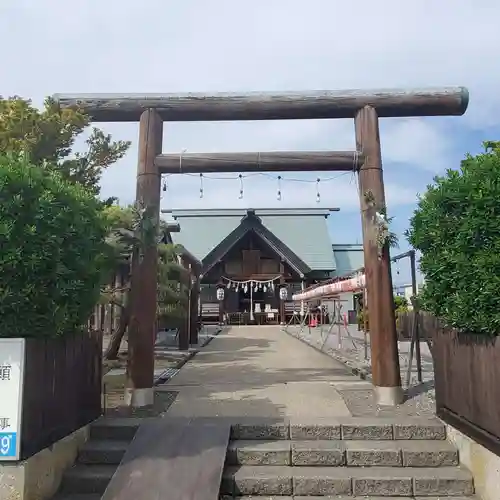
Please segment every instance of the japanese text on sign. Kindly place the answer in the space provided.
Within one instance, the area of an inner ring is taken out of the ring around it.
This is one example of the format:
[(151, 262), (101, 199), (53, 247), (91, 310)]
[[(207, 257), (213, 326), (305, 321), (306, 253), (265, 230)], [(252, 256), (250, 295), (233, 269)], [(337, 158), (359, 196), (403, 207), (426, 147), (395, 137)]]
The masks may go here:
[(22, 401), (22, 394), (24, 374), (24, 339), (16, 339), (2, 338), (0, 341), (0, 393), (2, 396), (0, 399), (0, 461), (12, 460), (16, 460), (20, 459)]

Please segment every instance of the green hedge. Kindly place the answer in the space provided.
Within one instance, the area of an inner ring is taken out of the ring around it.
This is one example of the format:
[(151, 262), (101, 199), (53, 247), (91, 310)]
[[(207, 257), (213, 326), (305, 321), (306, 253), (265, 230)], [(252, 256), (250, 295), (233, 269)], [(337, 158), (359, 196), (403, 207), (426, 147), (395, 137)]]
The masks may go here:
[(422, 253), (420, 268), (425, 277), (425, 286), (419, 297), (421, 307), (443, 320), (448, 325), (464, 332), (491, 335), (499, 335), (500, 328), (500, 153), (489, 150), (482, 154), (466, 157), (459, 171), (448, 171), (444, 176), (436, 177), (434, 183), (420, 199), (407, 235), (410, 243)]
[(49, 169), (31, 165), (27, 159), (10, 156), (0, 156), (0, 337), (18, 337), (57, 336), (75, 333), (85, 324), (99, 299), (106, 249), (105, 241), (106, 227), (99, 201), (80, 186), (64, 181)]

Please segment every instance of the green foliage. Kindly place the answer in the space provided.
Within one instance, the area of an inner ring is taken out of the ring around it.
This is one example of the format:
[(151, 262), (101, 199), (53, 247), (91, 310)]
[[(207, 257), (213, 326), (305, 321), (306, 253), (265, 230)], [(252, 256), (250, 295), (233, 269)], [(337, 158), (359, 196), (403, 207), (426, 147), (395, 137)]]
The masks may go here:
[(408, 241), (423, 254), (419, 265), (426, 279), (424, 288), (419, 297), (421, 307), (432, 313), (450, 326), (464, 332), (496, 335), (500, 334), (500, 309), (498, 305), (498, 295), (500, 288), (500, 149), (493, 143), (485, 143), (485, 152), (476, 156), (468, 156), (463, 160), (459, 171), (450, 170), (443, 176), (434, 178), (434, 183), (420, 199), (416, 210), (410, 222), (410, 228), (407, 232)]
[(160, 244), (158, 248), (159, 257), (158, 274), (158, 317), (161, 322), (166, 325), (173, 320), (186, 317), (187, 311), (189, 287), (189, 276), (186, 269), (178, 262), (178, 257), (180, 250), (178, 246), (171, 244)]
[(86, 141), (87, 152), (71, 154), (76, 139), (86, 128), (90, 122), (89, 118), (78, 110), (61, 110), (53, 100), (49, 98), (44, 102), (44, 108), (40, 110), (33, 106), (30, 100), (25, 100), (19, 97), (4, 99), (0, 97), (0, 149), (3, 153), (26, 154), (33, 164), (40, 165), (57, 170), (63, 178), (82, 185), (96, 195), (99, 195), (99, 183), (103, 170), (124, 156), (131, 143), (121, 141), (113, 142), (110, 135), (105, 134), (95, 127)]
[[(115, 267), (121, 265), (133, 266), (133, 255), (135, 251), (138, 259), (146, 246), (156, 240), (158, 248), (158, 316), (161, 321), (167, 323), (171, 320), (185, 317), (186, 311), (189, 286), (189, 278), (187, 270), (179, 263), (178, 258), (181, 248), (175, 245), (163, 243), (166, 230), (166, 225), (162, 220), (158, 230), (146, 212), (133, 206), (123, 207), (113, 205), (105, 208), (104, 213), (109, 230), (106, 240), (109, 246), (109, 254)], [(109, 286), (103, 290), (104, 301), (127, 302), (120, 297), (122, 289), (117, 295)]]
[(409, 311), (408, 310), (408, 300), (404, 297), (398, 295), (394, 295), (394, 308), (396, 313)]
[[(363, 331), (366, 325), (366, 330), (369, 331), (369, 319), (368, 310), (366, 309), (362, 309), (358, 311), (357, 316), (358, 329)], [(366, 324), (365, 322), (366, 319)]]
[(389, 248), (396, 248), (400, 245), (396, 234), (390, 231), (390, 225), (394, 218), (387, 216), (387, 210), (385, 206), (377, 206), (373, 192), (369, 190), (364, 193), (365, 201), (369, 209), (374, 212), (373, 219), (373, 227), (370, 233), (371, 233), (370, 239), (377, 245), (379, 256), (381, 259), (383, 250), (387, 246)]
[(43, 169), (30, 163), (25, 156), (0, 155), (0, 337), (47, 337), (73, 334), (86, 323), (100, 295), (100, 287), (106, 256), (105, 236), (107, 229), (100, 202), (83, 187), (66, 181), (50, 167)]

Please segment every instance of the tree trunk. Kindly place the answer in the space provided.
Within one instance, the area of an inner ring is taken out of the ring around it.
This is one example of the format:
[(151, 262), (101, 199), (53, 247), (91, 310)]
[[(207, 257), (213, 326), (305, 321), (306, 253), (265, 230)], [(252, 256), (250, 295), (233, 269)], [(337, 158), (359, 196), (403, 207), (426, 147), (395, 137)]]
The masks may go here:
[(119, 327), (112, 335), (108, 346), (104, 354), (104, 358), (108, 360), (115, 360), (117, 359), (122, 340), (127, 330), (129, 324), (130, 316), (130, 303), (128, 299), (125, 306), (121, 311)]

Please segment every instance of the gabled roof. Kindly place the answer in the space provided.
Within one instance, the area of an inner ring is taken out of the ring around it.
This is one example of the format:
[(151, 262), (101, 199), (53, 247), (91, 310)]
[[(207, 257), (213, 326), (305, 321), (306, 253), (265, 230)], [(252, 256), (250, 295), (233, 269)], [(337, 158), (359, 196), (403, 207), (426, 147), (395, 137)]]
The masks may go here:
[(268, 229), (263, 225), (261, 219), (255, 215), (255, 212), (250, 211), (241, 220), (240, 225), (235, 229), (215, 248), (203, 259), (203, 273), (206, 273), (216, 264), (248, 233), (254, 233), (273, 251), (293, 269), (298, 274), (303, 276), (312, 270), (299, 257)]
[[(331, 211), (326, 209), (255, 209), (255, 213), (261, 220), (262, 225), (276, 237), (313, 271), (335, 271), (335, 260), (326, 220)], [(215, 248), (233, 231), (239, 226), (242, 218), (247, 214), (248, 210), (243, 209), (231, 210), (212, 210), (174, 210), (170, 213), (180, 226), (180, 232), (171, 235), (175, 243), (180, 243), (200, 260), (204, 260), (207, 255)]]
[(363, 244), (333, 244), (332, 246), (336, 264), (336, 269), (332, 276), (335, 277), (343, 277), (359, 270), (364, 267), (364, 261)]

